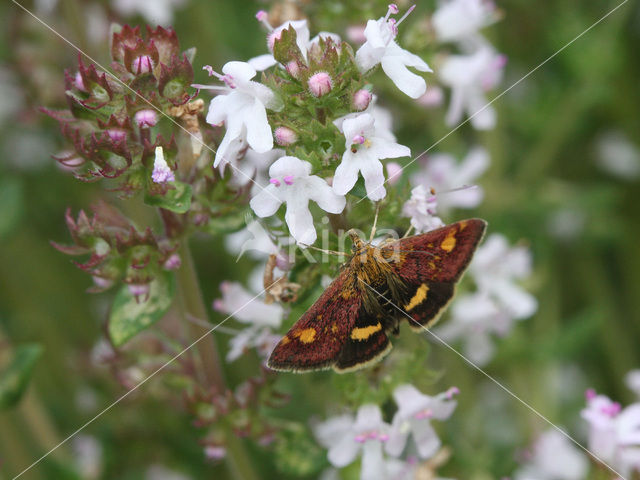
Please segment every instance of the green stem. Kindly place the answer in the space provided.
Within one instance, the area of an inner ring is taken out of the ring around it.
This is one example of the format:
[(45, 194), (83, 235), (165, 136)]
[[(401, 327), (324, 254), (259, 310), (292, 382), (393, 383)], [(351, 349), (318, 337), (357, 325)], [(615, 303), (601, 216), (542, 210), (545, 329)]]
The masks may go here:
[[(183, 314), (184, 320), (194, 341), (200, 339), (195, 346), (199, 355), (201, 364), (199, 370), (207, 386), (213, 386), (219, 395), (226, 391), (226, 386), (219, 355), (213, 336), (207, 333), (212, 329), (197, 322), (189, 321), (188, 316), (207, 321), (208, 317), (193, 260), (188, 244), (184, 240), (180, 250), (182, 264), (177, 274), (179, 296)], [(258, 478), (252, 467), (250, 458), (246, 451), (242, 441), (232, 433), (228, 436), (226, 445), (227, 451), (226, 459), (232, 478), (239, 480), (257, 480)]]

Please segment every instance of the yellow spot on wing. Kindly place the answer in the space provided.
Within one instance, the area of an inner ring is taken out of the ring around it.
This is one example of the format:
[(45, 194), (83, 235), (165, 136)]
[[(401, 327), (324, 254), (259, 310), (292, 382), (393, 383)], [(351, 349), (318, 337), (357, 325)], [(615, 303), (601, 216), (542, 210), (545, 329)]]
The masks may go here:
[(316, 330), (313, 328), (308, 328), (295, 332), (294, 335), (303, 343), (311, 343), (315, 340)]
[(353, 329), (350, 336), (352, 340), (365, 340), (375, 333), (383, 329), (379, 321), (376, 325), (371, 325), (366, 327), (358, 328)]
[(459, 222), (460, 230), (461, 231), (463, 231), (467, 226), (467, 221), (465, 220)]
[(422, 284), (418, 289), (407, 305), (405, 305), (405, 310), (409, 311), (421, 304), (427, 297), (427, 293), (429, 289), (426, 284)]
[(455, 239), (456, 230), (452, 229), (447, 235), (440, 245), (441, 249), (446, 251), (447, 252), (451, 252), (455, 246), (456, 244), (456, 237)]
[(290, 342), (290, 338), (288, 336), (285, 336), (281, 339), (280, 343), (283, 345), (285, 345), (289, 343)]

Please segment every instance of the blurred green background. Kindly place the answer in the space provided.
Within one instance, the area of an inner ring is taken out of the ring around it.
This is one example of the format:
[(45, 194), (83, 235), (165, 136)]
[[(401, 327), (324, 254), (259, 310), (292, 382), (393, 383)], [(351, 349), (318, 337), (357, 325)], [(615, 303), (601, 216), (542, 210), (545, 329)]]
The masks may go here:
[[(537, 315), (518, 324), (511, 335), (499, 341), (499, 352), (486, 369), (551, 420), (578, 432), (584, 389), (591, 386), (626, 404), (634, 399), (622, 381), (626, 372), (640, 366), (640, 184), (631, 167), (616, 175), (606, 158), (616, 156), (605, 146), (627, 141), (635, 145), (636, 163), (640, 138), (640, 6), (631, 0), (497, 101), (498, 126), (490, 132), (474, 132), (467, 124), (435, 149), (461, 155), (476, 141), (490, 149), (491, 167), (481, 180), (487, 199), (474, 214), (488, 220), (491, 229), (530, 246), (536, 271), (528, 286), (540, 301)], [(37, 112), (39, 105), (64, 108), (63, 68), (74, 69), (77, 52), (10, 2), (0, 4), (0, 156), (0, 360), (28, 343), (43, 348), (20, 404), (0, 411), (0, 477), (9, 479), (125, 392), (108, 371), (91, 365), (91, 350), (103, 333), (111, 293), (85, 294), (91, 279), (48, 243), (69, 241), (63, 215), (68, 206), (74, 213), (101, 198), (110, 198), (98, 184), (83, 184), (58, 168), (50, 156), (66, 147), (54, 121)], [(458, 385), (462, 392), (458, 411), (443, 427), (443, 436), (454, 451), (450, 476), (481, 479), (498, 478), (512, 473), (518, 452), (548, 426), (449, 351), (433, 346), (430, 355), (434, 368), (443, 372), (443, 385)], [(153, 390), (144, 386), (82, 432), (98, 438), (103, 450), (102, 473), (91, 478), (149, 479), (150, 468), (168, 468), (194, 478), (224, 478), (225, 469), (203, 460), (197, 432), (177, 399), (171, 404), (154, 399)], [(485, 31), (498, 50), (508, 56), (505, 81), (496, 96), (612, 9), (618, 2), (500, 0), (503, 19)], [(192, 0), (176, 10), (174, 24), (183, 48), (196, 46), (196, 81), (205, 82), (201, 64), (219, 66), (231, 59), (244, 60), (264, 52), (264, 33), (253, 16), (266, 3)], [(106, 3), (60, 0), (42, 18), (98, 61), (108, 63), (106, 31), (100, 32), (100, 19), (121, 21)], [(384, 103), (395, 111), (397, 137), (418, 153), (447, 133), (442, 110), (425, 110), (392, 91)], [(245, 280), (251, 266), (221, 254), (223, 238), (198, 237), (192, 245), (207, 304), (218, 295), (218, 284), (225, 279)], [(385, 2), (308, 2), (312, 32), (327, 30), (343, 33), (348, 24), (385, 11)], [(77, 478), (70, 466), (82, 446), (70, 441), (22, 478)], [(242, 361), (230, 367), (230, 379), (237, 382), (249, 376)], [(434, 4), (420, 1), (416, 16), (430, 13)], [(291, 416), (305, 415), (305, 406), (290, 404)], [(24, 2), (27, 9), (42, 8), (49, 2)], [(133, 17), (129, 23), (144, 24), (144, 18)], [(223, 319), (214, 311), (212, 321)]]

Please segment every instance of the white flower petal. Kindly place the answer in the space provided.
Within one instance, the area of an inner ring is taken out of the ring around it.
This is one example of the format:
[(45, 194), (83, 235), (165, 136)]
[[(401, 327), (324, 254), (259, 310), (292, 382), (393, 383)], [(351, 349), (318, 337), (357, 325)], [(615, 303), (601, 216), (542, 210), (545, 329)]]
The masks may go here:
[(342, 212), (344, 209), (346, 204), (346, 200), (344, 196), (336, 194), (334, 190), (324, 180), (312, 174), (307, 180), (310, 187), (309, 198), (317, 203), (320, 208), (327, 212), (336, 214)]
[(277, 188), (273, 185), (269, 185), (251, 199), (250, 206), (259, 217), (267, 217), (275, 214), (282, 202), (278, 195)]
[(253, 68), (257, 71), (263, 71), (277, 64), (278, 63), (274, 57), (270, 54), (263, 54), (249, 59), (247, 63)]
[(411, 152), (409, 147), (404, 146), (394, 142), (390, 142), (382, 138), (375, 138), (375, 142), (372, 148), (374, 148), (377, 158), (381, 159), (396, 158), (406, 157), (411, 156)]
[(257, 153), (265, 153), (273, 148), (273, 138), (270, 126), (267, 119), (266, 111), (264, 105), (257, 100), (255, 100), (254, 104), (249, 113), (245, 117), (245, 121), (247, 129), (247, 142)]
[(311, 164), (296, 157), (290, 156), (283, 156), (274, 162), (269, 169), (269, 176), (272, 178), (280, 178), (289, 175), (291, 175), (296, 178), (309, 176), (312, 168)]
[(226, 103), (229, 95), (218, 95), (211, 100), (206, 118), (206, 122), (212, 125), (216, 125), (220, 124), (226, 120), (227, 116), (227, 107)]
[(285, 215), (285, 220), (292, 236), (299, 244), (310, 245), (315, 242), (317, 235), (313, 221), (313, 218), (308, 208), (308, 199), (301, 198), (298, 202), (287, 202), (287, 209)]
[(380, 442), (376, 441), (368, 441), (363, 445), (362, 466), (360, 476), (360, 480), (386, 480), (383, 457), (382, 446)]
[(399, 386), (394, 390), (393, 395), (395, 401), (399, 408), (398, 412), (404, 419), (408, 418), (416, 413), (429, 407), (430, 403), (430, 397), (422, 393), (411, 384), (404, 384)]
[(428, 458), (434, 455), (440, 447), (441, 443), (435, 431), (427, 419), (423, 419), (419, 420), (413, 420), (411, 424), (413, 436), (420, 458)]
[(384, 187), (385, 180), (383, 166), (380, 161), (373, 159), (370, 162), (362, 163), (360, 169), (365, 182), (365, 186), (368, 198), (373, 201), (378, 201), (385, 197), (386, 193), (386, 189)]
[(382, 418), (382, 414), (379, 407), (373, 404), (367, 404), (362, 406), (357, 410), (356, 421), (354, 427), (355, 431), (362, 431), (376, 429), (380, 427), (383, 423)]
[(360, 449), (361, 445), (357, 443), (352, 435), (346, 434), (338, 442), (334, 443), (332, 447), (329, 448), (328, 457), (329, 462), (334, 466), (340, 468), (347, 466), (354, 461)]
[(405, 447), (410, 429), (405, 425), (407, 422), (401, 414), (397, 412), (393, 419), (392, 426), (389, 432), (389, 437), (385, 445), (385, 449), (388, 454), (395, 456), (400, 456)]
[(332, 183), (333, 189), (338, 195), (346, 195), (354, 186), (358, 178), (359, 168), (357, 163), (351, 158), (352, 154), (347, 151), (343, 156), (342, 161), (336, 169)]
[(383, 70), (387, 75), (401, 91), (410, 97), (416, 99), (423, 95), (426, 91), (426, 83), (424, 79), (418, 75), (409, 71), (401, 57), (393, 56), (385, 56), (381, 61), (381, 65)]
[(339, 440), (351, 432), (354, 421), (353, 417), (347, 414), (343, 415), (332, 417), (325, 421), (317, 424), (313, 426), (313, 433), (320, 444), (325, 447), (329, 447), (336, 444)]
[(242, 83), (249, 82), (257, 73), (255, 69), (249, 64), (245, 62), (237, 61), (230, 61), (224, 65), (222, 69), (223, 73), (229, 75), (233, 77), (234, 82), (238, 82)]

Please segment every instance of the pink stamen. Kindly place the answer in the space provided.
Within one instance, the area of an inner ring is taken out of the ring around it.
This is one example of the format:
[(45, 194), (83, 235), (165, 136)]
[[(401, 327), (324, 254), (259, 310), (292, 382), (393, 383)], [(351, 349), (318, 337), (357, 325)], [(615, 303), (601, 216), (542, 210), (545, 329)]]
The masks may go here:
[(352, 140), (352, 143), (361, 145), (365, 143), (365, 139), (363, 135), (357, 134), (359, 135), (354, 136)]
[(363, 443), (365, 442), (367, 438), (366, 435), (360, 434), (359, 434), (354, 437), (354, 440), (359, 443)]
[(587, 401), (593, 400), (597, 395), (597, 394), (594, 389), (590, 388), (586, 390), (585, 395)]
[(400, 25), (408, 16), (416, 7), (415, 3), (414, 5), (411, 6), (407, 11), (401, 18), (397, 23), (396, 25)]
[(450, 388), (449, 388), (446, 393), (446, 397), (449, 399), (452, 399), (454, 395), (458, 395), (460, 392), (459, 388), (455, 386), (454, 386)]
[(391, 18), (393, 19), (389, 19), (387, 23), (388, 23), (390, 29), (394, 36), (396, 36), (398, 33), (397, 23), (395, 19)]
[(279, 180), (275, 179), (270, 179), (270, 183), (276, 186), (277, 187), (278, 187), (282, 184), (281, 183)]
[(233, 89), (237, 87), (236, 86), (231, 75), (225, 74), (220, 74), (215, 71), (210, 65), (205, 65), (202, 69), (207, 71), (209, 76), (214, 76), (225, 83), (228, 87)]
[(256, 14), (255, 16), (257, 20), (263, 24), (267, 28), (269, 32), (273, 31), (273, 27), (268, 23), (268, 16), (267, 12), (263, 10), (259, 10)]
[(283, 180), (286, 185), (292, 185), (294, 177), (292, 175), (288, 175), (284, 177)]
[(611, 417), (615, 417), (621, 410), (621, 406), (618, 402), (614, 402), (610, 404), (602, 407), (601, 409), (602, 413)]
[(397, 5), (392, 3), (388, 5), (388, 11), (392, 14), (396, 14), (400, 11), (399, 10)]

